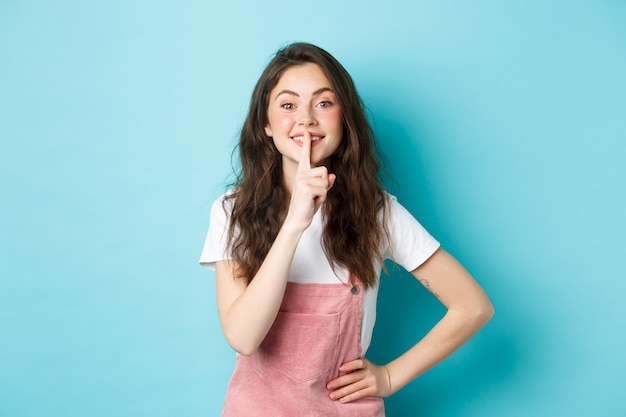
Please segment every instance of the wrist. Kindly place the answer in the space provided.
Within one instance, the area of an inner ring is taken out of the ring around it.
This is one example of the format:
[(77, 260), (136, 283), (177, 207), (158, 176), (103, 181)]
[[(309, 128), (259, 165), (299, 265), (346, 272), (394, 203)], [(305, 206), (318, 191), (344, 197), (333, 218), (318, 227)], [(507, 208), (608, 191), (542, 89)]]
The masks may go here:
[(294, 239), (298, 241), (308, 226), (300, 224), (296, 222), (286, 219), (279, 231), (277, 238), (282, 237), (289, 239)]
[(391, 375), (389, 368), (388, 369), (387, 365), (382, 365), (383, 369), (386, 376), (388, 392), (389, 392), (389, 395), (393, 394), (395, 391), (392, 384)]
[(288, 214), (282, 225), (279, 233), (283, 232), (290, 235), (297, 235), (298, 237), (310, 226), (310, 222), (307, 223), (292, 217)]
[(410, 375), (405, 372), (406, 370), (401, 363), (397, 363), (397, 359), (386, 364), (385, 367), (388, 373), (388, 383), (392, 394), (400, 390), (413, 379)]

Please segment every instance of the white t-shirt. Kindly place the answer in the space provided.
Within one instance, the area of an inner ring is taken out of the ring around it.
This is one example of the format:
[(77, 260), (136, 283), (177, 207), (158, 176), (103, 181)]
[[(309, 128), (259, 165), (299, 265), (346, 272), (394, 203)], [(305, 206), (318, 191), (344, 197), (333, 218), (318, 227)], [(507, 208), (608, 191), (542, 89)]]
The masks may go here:
[[(381, 252), (385, 259), (390, 259), (410, 272), (425, 262), (439, 247), (439, 244), (397, 200), (394, 196), (389, 195), (389, 207), (387, 221), (389, 241), (384, 237), (381, 243)], [(314, 217), (311, 225), (303, 234), (298, 244), (290, 269), (288, 281), (300, 283), (348, 283), (348, 272), (343, 268), (337, 268), (335, 274), (322, 248), (321, 241), (323, 226), (322, 210), (318, 210)], [(200, 264), (206, 268), (214, 270), (216, 261), (232, 258), (226, 246), (230, 211), (226, 212), (223, 207), (224, 194), (214, 202), (211, 211), (209, 228), (200, 259)], [(364, 355), (369, 346), (376, 318), (376, 304), (378, 289), (377, 285), (365, 291), (363, 303), (363, 316), (361, 332), (361, 344)], [(376, 270), (381, 271), (382, 265), (376, 264)]]

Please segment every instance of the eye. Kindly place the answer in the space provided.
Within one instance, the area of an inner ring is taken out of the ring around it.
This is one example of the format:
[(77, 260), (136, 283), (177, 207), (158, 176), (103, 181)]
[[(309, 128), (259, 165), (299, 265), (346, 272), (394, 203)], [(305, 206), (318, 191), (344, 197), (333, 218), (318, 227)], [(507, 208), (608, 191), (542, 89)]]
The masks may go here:
[(316, 105), (319, 107), (324, 108), (331, 107), (333, 104), (333, 102), (328, 100), (323, 100)]
[(280, 105), (283, 109), (287, 110), (291, 110), (295, 109), (295, 105), (292, 103), (287, 102)]

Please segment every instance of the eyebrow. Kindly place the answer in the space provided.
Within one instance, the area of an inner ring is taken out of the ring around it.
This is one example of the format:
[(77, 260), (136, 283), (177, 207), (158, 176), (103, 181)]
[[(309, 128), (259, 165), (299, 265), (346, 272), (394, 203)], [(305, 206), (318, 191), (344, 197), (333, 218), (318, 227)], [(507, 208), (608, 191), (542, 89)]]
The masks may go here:
[[(315, 91), (314, 90), (313, 96), (316, 96), (325, 92), (330, 92), (334, 93), (333, 89), (329, 87), (322, 87)], [(277, 98), (283, 94), (294, 95), (292, 96), (300, 97), (300, 95), (292, 90), (287, 90), (287, 89), (279, 92), (276, 96), (274, 100), (279, 99)]]

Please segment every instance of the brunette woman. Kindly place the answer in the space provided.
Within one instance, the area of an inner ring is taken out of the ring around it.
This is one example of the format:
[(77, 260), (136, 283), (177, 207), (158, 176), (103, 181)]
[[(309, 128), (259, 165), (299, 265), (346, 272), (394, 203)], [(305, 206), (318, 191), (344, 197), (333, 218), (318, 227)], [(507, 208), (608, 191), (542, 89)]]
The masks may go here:
[[(379, 165), (374, 136), (352, 79), (340, 63), (327, 52), (311, 44), (294, 43), (278, 51), (258, 80), (240, 136), (239, 149), (241, 163), (236, 186), (216, 201), (212, 207), (209, 230), (200, 261), (202, 265), (216, 270), (218, 314), (227, 342), (239, 353), (226, 397), (222, 416), (260, 417), (295, 416), (384, 416), (383, 398), (389, 396), (451, 354), (480, 329), (493, 316), (493, 308), (486, 294), (468, 272), (441, 246), (395, 198), (385, 192), (379, 180)], [(404, 354), (385, 365), (373, 364), (365, 358), (374, 326), (378, 281), (383, 263), (387, 257), (408, 270), (446, 306), (448, 311), (426, 336)]]

